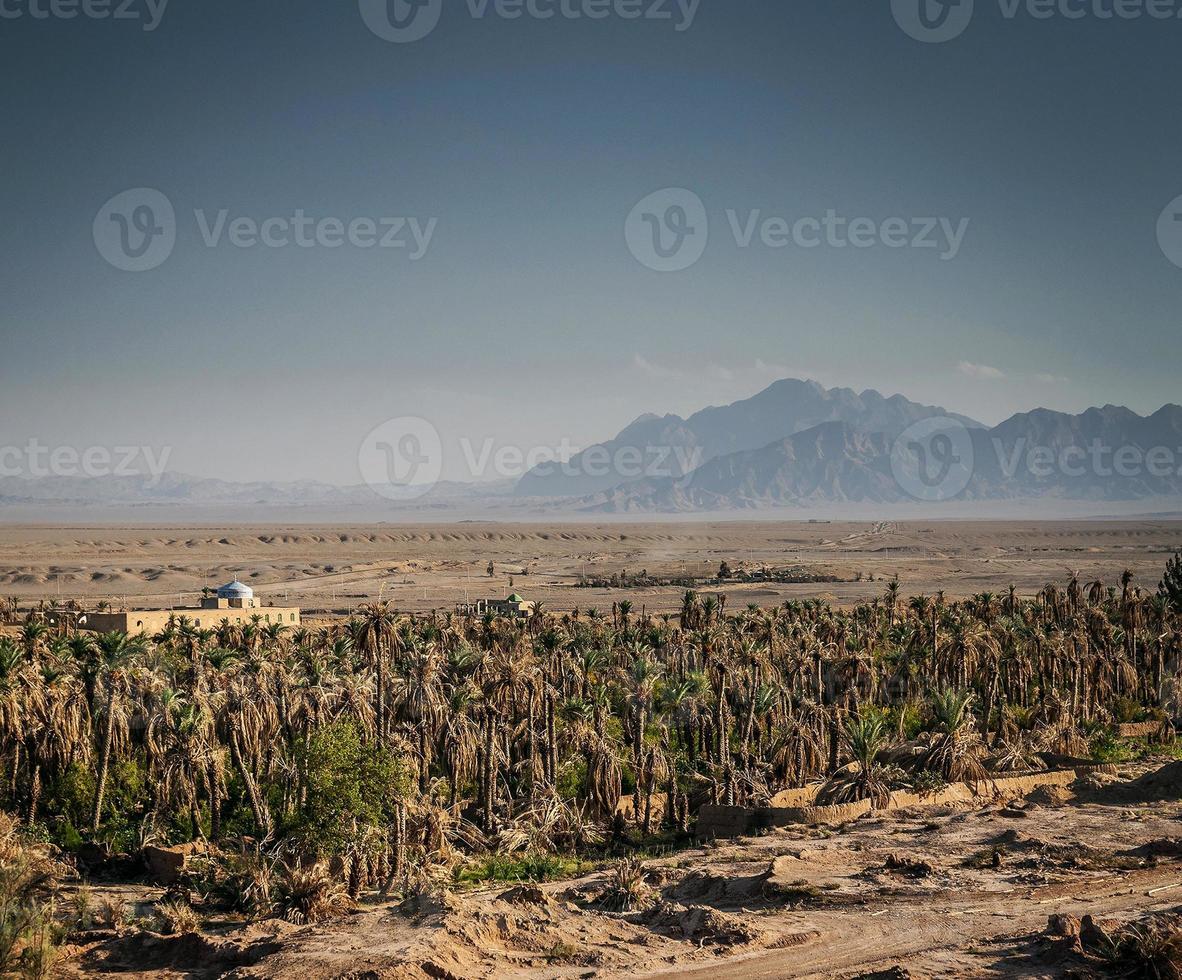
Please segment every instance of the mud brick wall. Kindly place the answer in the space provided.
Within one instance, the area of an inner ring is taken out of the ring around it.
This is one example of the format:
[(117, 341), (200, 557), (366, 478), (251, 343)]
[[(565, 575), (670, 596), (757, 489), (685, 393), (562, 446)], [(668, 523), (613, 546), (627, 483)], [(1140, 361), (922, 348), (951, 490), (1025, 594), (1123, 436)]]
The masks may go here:
[[(757, 808), (719, 806), (703, 806), (699, 814), (697, 833), (699, 839), (727, 838), (748, 835), (761, 830), (793, 825), (830, 825), (848, 822), (876, 810), (868, 799), (844, 804), (827, 806), (781, 806)], [(1023, 775), (997, 777), (974, 784), (954, 783), (932, 793), (923, 794), (901, 791), (894, 792), (885, 806), (877, 808), (878, 813), (902, 809), (979, 803), (999, 799), (1017, 798), (1045, 786), (1067, 786), (1086, 773), (1101, 768), (1097, 766)], [(776, 795), (775, 800), (798, 798), (804, 801), (815, 799), (819, 787), (813, 786)]]

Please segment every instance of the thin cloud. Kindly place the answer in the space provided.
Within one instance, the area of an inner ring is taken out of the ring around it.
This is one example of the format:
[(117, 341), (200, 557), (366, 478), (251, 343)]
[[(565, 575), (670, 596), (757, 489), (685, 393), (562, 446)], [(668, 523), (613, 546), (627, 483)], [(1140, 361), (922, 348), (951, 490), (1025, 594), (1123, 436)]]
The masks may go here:
[(968, 361), (960, 361), (957, 366), (957, 371), (966, 376), (979, 380), (1003, 380), (1006, 376), (1000, 369), (987, 365), (976, 364)]
[(686, 373), (678, 369), (663, 365), (653, 363), (638, 353), (634, 353), (632, 366), (652, 378), (674, 379), (681, 379), (687, 377)]
[(787, 378), (794, 376), (793, 370), (784, 365), (765, 361), (761, 358), (757, 358), (754, 365), (754, 369), (757, 374), (770, 376), (779, 379)]
[(699, 382), (713, 382), (731, 385), (765, 385), (772, 381), (790, 378), (804, 379), (817, 377), (818, 372), (790, 367), (758, 358), (746, 365), (734, 366), (718, 363), (696, 364), (690, 367), (681, 367), (652, 361), (638, 353), (634, 353), (631, 360), (631, 367), (652, 379)]

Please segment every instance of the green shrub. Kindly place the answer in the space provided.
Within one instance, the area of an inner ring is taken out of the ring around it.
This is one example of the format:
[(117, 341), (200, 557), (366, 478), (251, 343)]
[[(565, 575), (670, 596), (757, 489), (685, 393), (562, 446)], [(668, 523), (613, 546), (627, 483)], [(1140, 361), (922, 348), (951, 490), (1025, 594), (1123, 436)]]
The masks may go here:
[(1089, 747), (1092, 758), (1101, 763), (1120, 763), (1133, 761), (1143, 756), (1148, 749), (1143, 740), (1121, 739), (1113, 728), (1107, 726), (1098, 730), (1090, 740)]
[(1141, 720), (1144, 715), (1144, 709), (1136, 700), (1123, 696), (1118, 696), (1113, 700), (1111, 710), (1116, 723), (1131, 723)]
[(462, 884), (478, 884), (486, 882), (542, 882), (575, 877), (595, 866), (575, 858), (550, 855), (534, 855), (516, 856), (490, 855), (477, 861), (466, 864), (456, 869), (454, 876), (456, 882)]
[(414, 783), (409, 766), (385, 749), (362, 741), (356, 726), (349, 722), (337, 722), (313, 734), (301, 747), (296, 755), (306, 774), (307, 786), (306, 801), (296, 829), (309, 845), (323, 853), (340, 853), (357, 841), (359, 833), (369, 828), (386, 827), (393, 818), (396, 804), (412, 794)]

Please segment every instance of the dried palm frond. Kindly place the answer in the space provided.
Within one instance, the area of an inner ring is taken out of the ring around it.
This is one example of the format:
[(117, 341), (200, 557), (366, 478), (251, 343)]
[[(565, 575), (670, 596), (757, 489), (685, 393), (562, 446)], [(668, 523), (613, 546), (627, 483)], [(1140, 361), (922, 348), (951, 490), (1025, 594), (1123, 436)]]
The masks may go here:
[(604, 837), (602, 829), (588, 818), (584, 807), (564, 798), (556, 792), (550, 791), (534, 800), (529, 801), (519, 808), (496, 836), (494, 846), (497, 853), (555, 853), (603, 843)]
[(979, 782), (987, 780), (989, 775), (982, 761), (984, 748), (976, 732), (962, 730), (934, 735), (929, 749), (921, 756), (918, 767), (936, 772), (947, 782)]
[(999, 742), (993, 753), (986, 761), (989, 771), (996, 773), (1009, 773), (1039, 771), (1045, 768), (1034, 750), (1032, 737), (1027, 733), (1014, 733)]
[(59, 880), (70, 869), (53, 859), (46, 846), (28, 843), (22, 836), (20, 825), (7, 814), (0, 813), (0, 975), (7, 976), (14, 974), (20, 946), (29, 944), (29, 937), (38, 935), (50, 924)]
[(628, 857), (616, 864), (610, 873), (605, 887), (598, 900), (598, 904), (607, 911), (628, 912), (640, 911), (650, 906), (653, 902), (652, 891), (645, 881), (646, 870), (643, 861), (634, 857)]
[(159, 902), (155, 908), (155, 912), (161, 923), (163, 933), (174, 935), (184, 935), (199, 932), (200, 919), (190, 904), (181, 900), (168, 900)]
[(1103, 959), (1122, 975), (1149, 978), (1153, 980), (1182, 980), (1182, 930), (1176, 918), (1150, 918), (1147, 922), (1128, 924), (1111, 937), (1099, 929), (1092, 946), (1084, 950)]
[(1086, 757), (1091, 753), (1088, 740), (1075, 723), (1067, 719), (1045, 727), (1036, 737), (1034, 745), (1037, 750), (1075, 757)]
[(315, 864), (306, 867), (296, 866), (285, 866), (279, 876), (274, 888), (273, 912), (278, 916), (297, 925), (309, 924), (342, 914), (352, 905), (341, 882), (330, 874), (324, 864)]

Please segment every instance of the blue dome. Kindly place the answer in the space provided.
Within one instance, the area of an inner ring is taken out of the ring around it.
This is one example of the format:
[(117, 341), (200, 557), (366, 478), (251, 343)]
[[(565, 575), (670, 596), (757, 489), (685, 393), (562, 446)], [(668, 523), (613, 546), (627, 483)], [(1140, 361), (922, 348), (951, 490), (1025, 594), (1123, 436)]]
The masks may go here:
[(253, 589), (236, 580), (219, 588), (217, 592), (218, 598), (227, 599), (248, 599), (253, 598)]

